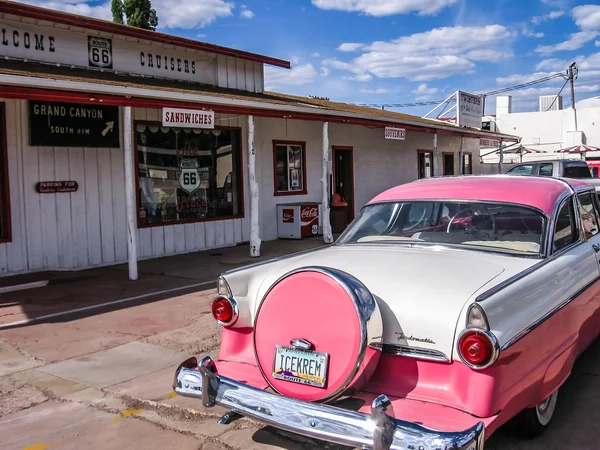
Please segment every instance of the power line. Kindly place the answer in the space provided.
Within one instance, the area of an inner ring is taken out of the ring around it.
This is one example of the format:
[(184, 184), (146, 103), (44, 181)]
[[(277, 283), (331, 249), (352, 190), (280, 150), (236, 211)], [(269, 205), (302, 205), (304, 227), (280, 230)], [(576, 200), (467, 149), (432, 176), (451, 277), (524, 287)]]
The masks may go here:
[(550, 111), (553, 106), (565, 87), (570, 80), (571, 82), (571, 77), (567, 78), (565, 82), (561, 88), (551, 104), (547, 109), (546, 111)]
[[(568, 79), (566, 75), (562, 73), (556, 73), (551, 75), (535, 80), (508, 87), (486, 92), (479, 94), (483, 97), (494, 95), (524, 88), (549, 81), (560, 77)], [(445, 98), (444, 100), (430, 101), (408, 103), (396, 104), (358, 104), (359, 106), (376, 107), (384, 109), (387, 108), (398, 108), (407, 107), (424, 106), (437, 105), (445, 102)]]

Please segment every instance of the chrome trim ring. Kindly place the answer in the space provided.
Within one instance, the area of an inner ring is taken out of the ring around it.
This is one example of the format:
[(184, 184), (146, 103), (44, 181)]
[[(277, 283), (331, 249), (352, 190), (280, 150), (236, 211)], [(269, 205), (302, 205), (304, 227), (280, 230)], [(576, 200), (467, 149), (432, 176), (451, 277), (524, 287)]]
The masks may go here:
[[(228, 322), (222, 322), (215, 318), (216, 322), (221, 326), (226, 327), (230, 327), (234, 325), (237, 321), (239, 317), (239, 307), (237, 302), (232, 298), (223, 295), (219, 295), (214, 298), (211, 304), (211, 314), (212, 312), (212, 307), (216, 301), (224, 299), (228, 301), (231, 305), (233, 310), (233, 314), (232, 319)], [(214, 313), (213, 316), (214, 318)]]
[[(369, 338), (368, 334), (367, 325), (373, 313), (376, 309), (376, 303), (374, 298), (370, 291), (357, 279), (348, 273), (328, 267), (310, 266), (295, 269), (285, 274), (275, 281), (267, 291), (262, 298), (255, 317), (255, 324), (265, 300), (273, 288), (279, 283), (290, 276), (303, 272), (315, 272), (328, 276), (338, 283), (348, 294), (352, 300), (356, 310), (360, 326), (361, 342), (359, 348), (358, 357), (355, 365), (349, 376), (339, 388), (329, 395), (317, 401), (324, 403), (337, 399), (353, 381), (366, 355), (368, 342)], [(258, 367), (264, 379), (274, 391), (280, 394), (278, 390), (272, 385), (265, 373), (260, 363), (258, 363)], [(255, 357), (258, 362), (259, 360), (256, 348), (256, 333), (254, 333), (253, 340)]]
[[(483, 370), (488, 368), (492, 366), (497, 360), (499, 356), (500, 352), (500, 347), (497, 337), (489, 331), (477, 328), (467, 328), (461, 332), (458, 338), (457, 343), (457, 353), (461, 361), (466, 365), (472, 369), (477, 370)], [(464, 358), (460, 350), (460, 345), (461, 341), (465, 334), (475, 332), (482, 334), (487, 337), (492, 344), (493, 348), (493, 352), (492, 357), (489, 362), (484, 365), (475, 365), (464, 359)]]

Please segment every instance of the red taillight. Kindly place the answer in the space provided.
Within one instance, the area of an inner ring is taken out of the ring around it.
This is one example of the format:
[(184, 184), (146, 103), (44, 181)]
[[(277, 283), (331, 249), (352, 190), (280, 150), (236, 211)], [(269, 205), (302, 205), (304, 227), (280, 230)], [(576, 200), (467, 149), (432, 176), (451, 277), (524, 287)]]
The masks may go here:
[(220, 296), (215, 298), (212, 304), (212, 314), (219, 324), (226, 326), (228, 325), (232, 325), (237, 317), (236, 305), (235, 305), (234, 301), (226, 297)]
[(490, 333), (480, 330), (470, 329), (463, 332), (459, 340), (458, 345), (459, 355), (464, 363), (473, 368), (481, 369), (491, 366), (496, 360), (498, 356), (498, 350), (496, 341)]

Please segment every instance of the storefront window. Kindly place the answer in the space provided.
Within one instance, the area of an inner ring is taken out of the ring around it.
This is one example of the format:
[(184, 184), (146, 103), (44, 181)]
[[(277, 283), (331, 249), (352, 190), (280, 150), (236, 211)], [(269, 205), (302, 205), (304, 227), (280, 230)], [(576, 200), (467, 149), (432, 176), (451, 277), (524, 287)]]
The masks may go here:
[(305, 151), (305, 142), (300, 142), (274, 141), (274, 191), (275, 195), (295, 195), (306, 194)]
[(154, 124), (137, 123), (136, 128), (137, 157), (139, 188), (139, 227), (190, 221), (198, 221), (239, 216), (243, 213), (242, 199), (241, 142), (240, 129), (194, 130), (164, 127)]
[(419, 150), (418, 153), (418, 178), (420, 179), (433, 177), (433, 162), (432, 164), (433, 156), (433, 152), (429, 151), (423, 151)]
[(11, 239), (11, 225), (10, 210), (8, 176), (6, 138), (5, 109), (4, 104), (0, 104), (0, 242), (9, 242)]

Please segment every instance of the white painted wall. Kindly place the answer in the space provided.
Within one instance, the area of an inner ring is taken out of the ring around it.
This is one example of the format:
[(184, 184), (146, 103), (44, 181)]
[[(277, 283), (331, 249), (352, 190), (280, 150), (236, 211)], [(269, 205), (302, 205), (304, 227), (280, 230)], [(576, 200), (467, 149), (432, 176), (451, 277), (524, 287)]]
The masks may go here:
[[(276, 205), (284, 203), (306, 202), (321, 202), (321, 139), (322, 123), (315, 122), (261, 118), (256, 118), (257, 177), (259, 181), (261, 218), (260, 219), (262, 240), (273, 240), (277, 238)], [(418, 177), (418, 150), (433, 150), (433, 134), (425, 133), (407, 132), (406, 141), (388, 140), (384, 139), (384, 130), (355, 126), (329, 123), (330, 145), (354, 147), (355, 212), (359, 211), (368, 201), (381, 192), (396, 185), (412, 181)], [(273, 151), (273, 140), (306, 141), (307, 195), (274, 196)], [(442, 152), (455, 152), (455, 174), (459, 174), (459, 159), (460, 137), (439, 135), (439, 167), (442, 171)], [(473, 173), (479, 173), (480, 162), (479, 153), (479, 139), (464, 139), (463, 151), (473, 153)]]
[[(110, 39), (112, 44), (112, 64), (115, 71), (153, 77), (187, 81), (253, 92), (264, 92), (264, 68), (262, 63), (196, 50), (114, 34), (100, 32), (84, 28), (63, 25), (52, 22), (36, 20), (15, 15), (0, 13), (0, 26), (5, 29), (9, 45), (2, 46), (1, 55), (36, 62), (41, 62), (83, 68), (89, 68), (88, 36)], [(23, 43), (25, 33), (29, 33), (32, 43), (36, 33), (44, 36), (44, 51), (36, 51), (33, 44), (26, 48)], [(157, 55), (161, 56), (160, 61), (168, 57), (169, 63), (166, 68), (163, 61), (158, 68), (156, 61)], [(17, 33), (18, 46), (13, 45), (13, 32)], [(173, 71), (170, 66), (171, 58), (176, 62)], [(53, 52), (49, 51), (50, 45), (52, 37)], [(189, 62), (187, 73), (184, 63)], [(191, 67), (192, 61), (195, 66), (192, 74)], [(181, 62), (182, 66), (177, 66), (177, 61)]]
[[(12, 229), (12, 242), (0, 245), (0, 275), (47, 270), (66, 270), (87, 268), (125, 262), (127, 258), (123, 156), (122, 148), (118, 149), (30, 147), (28, 143), (28, 117), (27, 102), (22, 100), (4, 100), (6, 106), (8, 155)], [(229, 220), (138, 229), (138, 256), (143, 259), (233, 245), (248, 239), (246, 219)], [(59, 181), (74, 180), (80, 185), (76, 193), (39, 194), (34, 190), (37, 181)], [(233, 117), (216, 114), (216, 124), (242, 127), (242, 143), (245, 135), (245, 117)], [(135, 120), (160, 120), (160, 110), (134, 109)]]
[[(116, 149), (31, 147), (28, 143), (28, 115), (27, 102), (23, 100), (4, 100), (6, 106), (8, 155), (12, 226), (12, 243), (0, 244), (0, 275), (47, 270), (67, 270), (88, 268), (127, 262), (123, 152), (122, 148)], [(321, 142), (322, 124), (317, 122), (256, 118), (257, 179), (259, 183), (261, 239), (272, 240), (277, 239), (276, 204), (303, 201), (321, 202)], [(384, 190), (417, 178), (417, 150), (433, 150), (433, 134), (409, 132), (405, 141), (384, 140), (384, 130), (348, 125), (330, 124), (330, 146), (350, 146), (354, 148), (355, 205), (356, 212), (373, 197)], [(138, 256), (144, 259), (229, 246), (249, 240), (247, 165), (247, 117), (216, 114), (216, 125), (241, 127), (244, 182), (244, 218), (138, 229)], [(306, 141), (307, 194), (298, 196), (273, 196), (273, 140)], [(76, 180), (80, 188), (76, 193), (39, 194), (34, 190), (37, 181), (59, 181)], [(460, 137), (439, 135), (440, 171), (442, 166), (442, 152), (455, 152), (455, 173), (458, 173)], [(160, 121), (160, 109), (134, 109), (134, 121)], [(464, 152), (473, 152), (474, 174), (479, 172), (479, 140), (464, 139)]]

